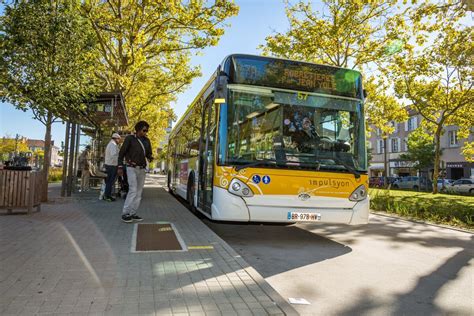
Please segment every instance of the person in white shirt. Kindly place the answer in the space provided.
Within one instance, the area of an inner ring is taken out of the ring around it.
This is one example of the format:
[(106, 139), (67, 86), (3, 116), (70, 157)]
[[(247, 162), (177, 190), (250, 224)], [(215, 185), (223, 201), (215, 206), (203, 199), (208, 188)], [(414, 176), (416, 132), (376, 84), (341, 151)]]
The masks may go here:
[(119, 148), (118, 144), (120, 143), (121, 137), (118, 133), (112, 133), (111, 139), (106, 148), (105, 155), (105, 167), (107, 176), (104, 196), (104, 200), (111, 202), (116, 200), (112, 196), (112, 190), (116, 179), (117, 173), (118, 160), (119, 152)]

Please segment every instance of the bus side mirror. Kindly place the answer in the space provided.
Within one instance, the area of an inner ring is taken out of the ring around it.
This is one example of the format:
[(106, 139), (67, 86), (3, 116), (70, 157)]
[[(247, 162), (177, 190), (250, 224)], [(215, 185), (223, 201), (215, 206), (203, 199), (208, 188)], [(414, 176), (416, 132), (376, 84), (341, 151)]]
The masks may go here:
[(218, 72), (218, 74), (216, 78), (215, 84), (214, 99), (214, 103), (219, 104), (226, 103), (227, 91), (228, 77), (226, 73), (222, 71), (221, 72), (219, 67)]
[(367, 98), (367, 92), (364, 88), (363, 90), (363, 94), (364, 98)]

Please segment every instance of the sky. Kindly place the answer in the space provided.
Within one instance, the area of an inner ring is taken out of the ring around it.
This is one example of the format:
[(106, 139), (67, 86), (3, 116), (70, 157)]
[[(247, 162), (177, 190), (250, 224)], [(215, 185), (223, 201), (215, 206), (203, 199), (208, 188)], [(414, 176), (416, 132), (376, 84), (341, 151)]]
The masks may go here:
[[(265, 37), (274, 33), (287, 31), (289, 25), (286, 17), (284, 4), (282, 0), (234, 0), (240, 8), (239, 15), (226, 20), (227, 27), (217, 46), (208, 48), (202, 51), (200, 55), (192, 57), (192, 64), (201, 66), (202, 77), (195, 79), (186, 91), (177, 96), (177, 102), (172, 105), (176, 114), (179, 119), (224, 58), (228, 55), (234, 53), (260, 54), (262, 52), (257, 49), (258, 45), (265, 43)], [(0, 103), (0, 137), (7, 135), (14, 137), (17, 133), (30, 139), (44, 139), (45, 126), (35, 119), (30, 111), (24, 112), (16, 109), (9, 103)], [(52, 138), (58, 147), (64, 139), (65, 124), (55, 122), (52, 127)], [(81, 145), (85, 145), (86, 139), (82, 138)], [(4, 10), (0, 7), (0, 13)]]

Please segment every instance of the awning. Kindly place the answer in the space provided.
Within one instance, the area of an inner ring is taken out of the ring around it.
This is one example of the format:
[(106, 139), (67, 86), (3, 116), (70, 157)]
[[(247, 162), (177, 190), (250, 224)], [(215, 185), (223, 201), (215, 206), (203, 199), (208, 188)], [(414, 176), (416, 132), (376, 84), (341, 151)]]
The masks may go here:
[(106, 93), (101, 93), (92, 101), (88, 102), (88, 117), (91, 123), (97, 127), (119, 127), (128, 126), (128, 118), (123, 96), (120, 92), (104, 92)]
[(384, 163), (372, 163), (369, 165), (369, 169), (376, 170), (383, 170), (384, 168)]

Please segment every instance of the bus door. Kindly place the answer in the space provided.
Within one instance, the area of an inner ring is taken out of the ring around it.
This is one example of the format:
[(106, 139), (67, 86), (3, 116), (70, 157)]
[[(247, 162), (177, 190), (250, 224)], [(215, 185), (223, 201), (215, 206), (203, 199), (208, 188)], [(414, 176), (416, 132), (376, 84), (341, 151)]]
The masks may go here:
[(198, 203), (199, 207), (204, 211), (210, 214), (211, 212), (213, 183), (214, 165), (214, 159), (216, 136), (216, 116), (215, 105), (212, 97), (204, 104), (203, 119), (202, 141), (200, 148), (199, 178)]

